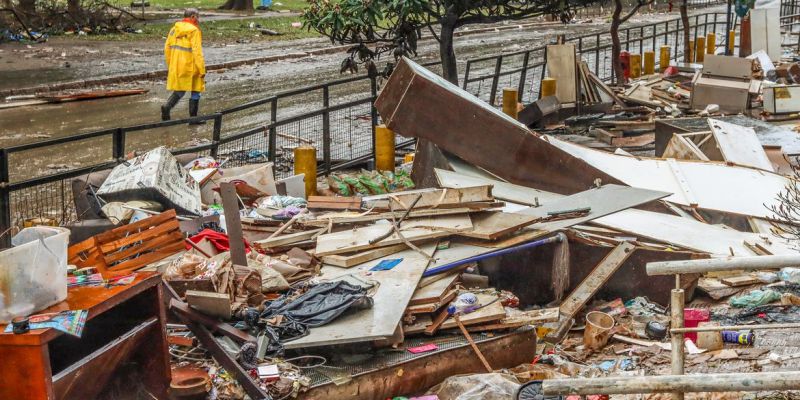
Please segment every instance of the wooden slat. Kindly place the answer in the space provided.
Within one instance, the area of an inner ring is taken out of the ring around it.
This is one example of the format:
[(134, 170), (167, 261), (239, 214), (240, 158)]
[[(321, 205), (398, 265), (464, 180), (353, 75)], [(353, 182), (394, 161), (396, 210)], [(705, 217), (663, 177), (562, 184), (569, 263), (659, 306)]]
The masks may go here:
[(497, 212), (483, 212), (470, 215), (473, 227), (472, 230), (459, 233), (459, 236), (463, 236), (488, 240), (494, 240), (519, 230), (538, 221), (538, 217), (513, 213)]
[(97, 235), (95, 237), (99, 243), (107, 243), (127, 236), (140, 230), (163, 223), (172, 219), (176, 218), (175, 210), (168, 210), (159, 214), (125, 225)]
[(161, 249), (146, 254), (131, 260), (129, 260), (108, 268), (110, 271), (119, 272), (131, 271), (147, 265), (165, 258), (178, 252), (185, 249), (185, 245), (182, 241), (177, 243), (162, 247)]
[(408, 248), (408, 246), (404, 243), (401, 244), (375, 249), (348, 255), (331, 255), (322, 257), (321, 260), (324, 264), (334, 265), (339, 267), (348, 268), (376, 259), (400, 252)]
[(133, 233), (126, 237), (109, 242), (103, 242), (102, 240), (98, 240), (100, 244), (99, 248), (102, 253), (107, 254), (122, 247), (127, 246), (140, 241), (143, 241), (166, 234), (172, 231), (179, 230), (180, 226), (179, 222), (175, 219), (164, 222), (157, 226), (137, 233)]
[(547, 65), (547, 69), (549, 77), (554, 78), (558, 81), (556, 92), (556, 96), (561, 103), (572, 103), (576, 102), (577, 83), (576, 80), (576, 57), (574, 44), (562, 44), (560, 45), (549, 45), (546, 47)]
[(255, 242), (252, 244), (262, 249), (266, 249), (294, 244), (300, 242), (310, 239), (321, 231), (321, 229), (316, 229), (314, 230), (297, 232)]
[(179, 242), (183, 243), (183, 233), (179, 230), (175, 230), (166, 234), (153, 237), (152, 240), (148, 240), (141, 243), (137, 243), (123, 250), (104, 255), (103, 260), (108, 265), (112, 264), (138, 254), (147, 252), (158, 247), (165, 246)]
[(492, 202), (494, 199), (491, 193), (491, 186), (485, 185), (480, 186), (470, 187), (455, 189), (443, 189), (403, 192), (386, 195), (369, 197), (364, 199), (365, 207), (369, 208), (373, 207), (377, 208), (388, 209), (390, 200), (395, 210), (405, 210), (412, 203), (420, 192), (422, 196), (415, 206), (415, 209), (428, 207), (459, 206), (464, 203), (487, 202)]

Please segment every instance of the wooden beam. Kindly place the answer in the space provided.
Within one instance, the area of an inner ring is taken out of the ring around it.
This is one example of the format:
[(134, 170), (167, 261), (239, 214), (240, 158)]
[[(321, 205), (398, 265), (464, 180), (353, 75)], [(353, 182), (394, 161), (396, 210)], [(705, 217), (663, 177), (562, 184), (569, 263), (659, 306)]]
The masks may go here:
[(239, 203), (235, 185), (229, 182), (222, 182), (220, 185), (220, 195), (222, 199), (226, 225), (226, 232), (229, 238), (231, 260), (234, 265), (248, 265), (246, 256), (239, 209)]

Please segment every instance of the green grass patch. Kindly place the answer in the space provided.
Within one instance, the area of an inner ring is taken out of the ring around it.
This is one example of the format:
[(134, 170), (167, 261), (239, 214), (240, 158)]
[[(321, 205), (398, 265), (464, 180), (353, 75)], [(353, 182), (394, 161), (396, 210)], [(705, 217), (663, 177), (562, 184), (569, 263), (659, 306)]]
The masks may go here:
[[(301, 22), (301, 18), (297, 16), (259, 17), (222, 20), (201, 20), (200, 25), (203, 35), (204, 42), (227, 42), (243, 40), (248, 40), (253, 42), (262, 41), (272, 41), (287, 40), (316, 37), (321, 37), (318, 33), (309, 31), (301, 27), (293, 27), (292, 23)], [(76, 40), (115, 41), (164, 40), (173, 22), (142, 22), (134, 25), (134, 29), (139, 29), (142, 33), (117, 33), (101, 35), (70, 36)], [(275, 36), (261, 34), (259, 29), (268, 29), (282, 34)], [(259, 27), (250, 28), (251, 23)]]

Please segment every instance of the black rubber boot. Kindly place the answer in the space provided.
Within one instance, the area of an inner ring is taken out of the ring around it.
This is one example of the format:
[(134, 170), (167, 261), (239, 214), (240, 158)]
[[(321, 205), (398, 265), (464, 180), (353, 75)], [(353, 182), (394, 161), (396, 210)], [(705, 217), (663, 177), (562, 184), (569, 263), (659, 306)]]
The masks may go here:
[[(198, 113), (199, 109), (199, 100), (191, 99), (190, 98), (189, 105), (189, 116), (192, 117), (196, 117)], [(197, 121), (195, 122), (191, 122), (188, 124), (193, 125), (200, 125), (205, 124), (205, 121)]]
[(175, 107), (175, 106), (182, 97), (173, 92), (168, 99), (166, 104), (161, 106), (161, 115), (162, 121), (167, 121), (171, 119), (170, 113), (171, 109)]

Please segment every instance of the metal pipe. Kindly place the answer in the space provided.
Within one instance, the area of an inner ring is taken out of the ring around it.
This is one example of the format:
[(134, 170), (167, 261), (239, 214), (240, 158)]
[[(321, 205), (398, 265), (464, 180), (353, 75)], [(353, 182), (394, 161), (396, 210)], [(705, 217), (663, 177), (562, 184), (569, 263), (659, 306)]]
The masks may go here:
[(785, 267), (796, 266), (800, 265), (800, 255), (770, 255), (768, 256), (731, 257), (690, 260), (668, 261), (647, 263), (646, 270), (648, 275), (665, 275), (695, 273), (703, 273), (717, 271), (744, 270), (777, 269)]
[(686, 392), (728, 392), (745, 391), (749, 392), (773, 390), (787, 390), (800, 388), (800, 371), (788, 371), (784, 372), (748, 373), (731, 373), (709, 374), (620, 377), (587, 378), (575, 379), (554, 379), (544, 380), (542, 385), (543, 395), (560, 395), (575, 394), (579, 395), (602, 394), (631, 394), (673, 392), (677, 391)]
[(784, 323), (782, 324), (771, 324), (749, 325), (740, 325), (718, 326), (710, 326), (687, 328), (674, 328), (670, 330), (671, 334), (677, 333), (700, 332), (708, 332), (728, 330), (755, 330), (778, 329), (789, 329), (800, 328), (800, 323)]
[(530, 242), (515, 246), (470, 257), (439, 266), (429, 268), (423, 273), (423, 277), (426, 277), (446, 272), (460, 266), (471, 263), (520, 251), (526, 249), (539, 247), (547, 244), (561, 242), (562, 238), (558, 235), (556, 235), (551, 237)]
[[(676, 333), (671, 335), (671, 365), (672, 373), (676, 376), (682, 376), (684, 372), (684, 337), (683, 333)], [(673, 289), (671, 292), (671, 326), (677, 329), (683, 328), (684, 324), (684, 308), (685, 302), (683, 289)], [(684, 396), (682, 391), (674, 391), (671, 396), (675, 400), (683, 400)]]

